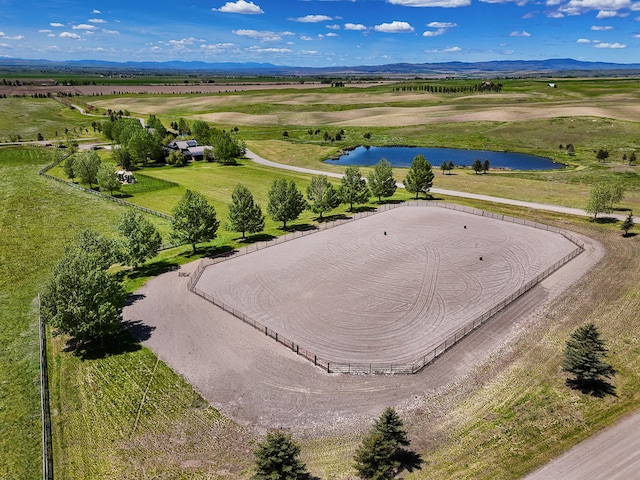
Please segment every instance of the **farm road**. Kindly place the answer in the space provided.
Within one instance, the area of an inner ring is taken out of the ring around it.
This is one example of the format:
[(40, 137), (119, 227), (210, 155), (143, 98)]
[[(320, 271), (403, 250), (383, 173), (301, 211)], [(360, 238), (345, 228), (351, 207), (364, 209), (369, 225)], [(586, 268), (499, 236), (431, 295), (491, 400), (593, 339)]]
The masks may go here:
[[(591, 216), (583, 210), (578, 208), (573, 208), (555, 205), (521, 201), (517, 200), (472, 193), (449, 190), (444, 189), (432, 188), (430, 191), (437, 194), (463, 198), (467, 198), (501, 204), (506, 204), (539, 210), (551, 211), (566, 214), (581, 216)], [(343, 174), (322, 171), (282, 164), (265, 159), (248, 150), (246, 150), (246, 157), (259, 164), (270, 167), (283, 169), (315, 175), (324, 175), (335, 178), (341, 178)], [(622, 215), (609, 214), (608, 216), (623, 220), (626, 217)], [(402, 182), (397, 183), (398, 188), (404, 188)]]

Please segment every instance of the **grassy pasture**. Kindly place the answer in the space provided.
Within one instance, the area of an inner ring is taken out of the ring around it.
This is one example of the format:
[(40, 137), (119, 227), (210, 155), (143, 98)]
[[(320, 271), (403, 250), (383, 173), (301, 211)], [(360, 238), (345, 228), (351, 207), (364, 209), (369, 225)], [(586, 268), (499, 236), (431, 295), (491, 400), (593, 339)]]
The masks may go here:
[[(518, 208), (457, 199), (453, 201), (574, 229), (598, 239), (607, 247), (607, 257), (583, 280), (557, 301), (546, 317), (533, 322), (523, 339), (463, 382), (446, 391), (426, 396), (407, 419), (413, 446), (424, 455), (425, 466), (406, 478), (516, 478), (640, 405), (640, 374), (637, 312), (640, 308), (638, 237), (623, 239), (616, 225), (601, 224)], [(63, 351), (59, 338), (53, 338), (50, 350), (56, 469), (59, 478), (125, 478), (148, 477), (181, 478), (248, 478), (253, 436), (220, 415), (147, 350), (131, 346), (119, 354), (83, 361)], [(0, 373), (3, 383), (0, 390), (0, 477), (39, 478), (40, 443), (37, 349), (37, 332), (32, 301), (63, 249), (85, 225), (108, 234), (123, 208), (36, 176), (36, 171), (48, 162), (40, 150), (0, 149), (0, 293)], [(638, 123), (567, 116), (560, 119), (512, 122), (472, 122), (399, 127), (347, 127), (346, 145), (370, 130), (373, 142), (424, 144), (431, 146), (463, 146), (467, 142), (475, 148), (520, 149), (562, 157), (557, 144), (575, 143), (578, 152), (571, 160), (578, 167), (575, 171), (478, 175), (461, 172), (448, 176), (436, 170), (435, 186), (580, 207), (589, 184), (604, 177), (623, 177), (633, 188), (621, 206), (639, 208), (636, 170), (614, 162), (599, 166), (593, 157), (594, 148), (638, 149)], [(272, 179), (289, 175), (304, 192), (309, 176), (272, 170), (243, 162), (235, 168), (203, 163), (188, 167), (145, 170), (146, 175), (178, 182), (180, 187), (135, 194), (129, 200), (168, 213), (186, 187), (204, 192), (214, 204), (223, 222), (232, 189), (238, 181), (248, 185), (265, 211), (267, 190)], [(598, 325), (611, 348), (611, 362), (619, 372), (614, 381), (618, 396), (595, 399), (566, 389), (559, 369), (561, 350), (571, 330), (588, 320)], [(291, 140), (282, 140), (283, 125), (261, 125), (239, 129), (251, 149), (269, 159), (317, 168), (321, 159), (340, 145), (305, 137), (308, 126), (290, 128)], [(314, 474), (323, 478), (345, 478), (354, 474), (351, 459), (362, 432), (353, 432), (332, 437), (302, 439), (303, 457)], [(188, 248), (165, 251), (143, 271), (127, 281), (132, 291), (150, 276), (191, 259)], [(588, 84), (575, 82), (574, 92), (563, 86), (547, 94), (580, 98), (607, 96), (599, 80)], [(74, 121), (79, 113), (60, 107), (52, 109), (53, 124), (64, 130), (69, 113)], [(232, 242), (238, 236), (223, 230), (213, 246)], [(279, 234), (278, 224), (268, 223), (267, 234)], [(628, 86), (615, 82), (619, 94), (629, 95)], [(31, 99), (20, 99), (12, 108), (18, 109)], [(539, 85), (521, 86), (527, 95)], [(299, 224), (312, 222), (307, 212)], [(333, 131), (338, 126), (318, 126)], [(29, 128), (26, 119), (19, 128)]]
[[(60, 103), (52, 99), (16, 98), (10, 97), (0, 99), (0, 142), (7, 142), (12, 134), (20, 135), (23, 141), (28, 140), (36, 140), (38, 133), (42, 134), (45, 140), (65, 139), (65, 128), (69, 129), (74, 137), (89, 137), (94, 135), (91, 126), (92, 118), (81, 115), (77, 110), (62, 107)], [(87, 128), (90, 133), (85, 132)]]

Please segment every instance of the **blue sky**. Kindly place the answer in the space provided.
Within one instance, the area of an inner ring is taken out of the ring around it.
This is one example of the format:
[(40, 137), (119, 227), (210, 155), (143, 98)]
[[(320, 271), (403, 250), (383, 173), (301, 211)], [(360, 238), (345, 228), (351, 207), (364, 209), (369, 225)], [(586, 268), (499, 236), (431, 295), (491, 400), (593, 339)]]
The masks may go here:
[(32, 1), (0, 0), (0, 57), (61, 60), (96, 59), (118, 61), (138, 61), (197, 60), (209, 62), (258, 62), (297, 66), (330, 66), (373, 65), (401, 62), (417, 63), (451, 61), (528, 60), (555, 58), (632, 63), (640, 62), (640, 1), (622, 0), (365, 0), (193, 0), (189, 1), (141, 0), (78, 1), (62, 0)]

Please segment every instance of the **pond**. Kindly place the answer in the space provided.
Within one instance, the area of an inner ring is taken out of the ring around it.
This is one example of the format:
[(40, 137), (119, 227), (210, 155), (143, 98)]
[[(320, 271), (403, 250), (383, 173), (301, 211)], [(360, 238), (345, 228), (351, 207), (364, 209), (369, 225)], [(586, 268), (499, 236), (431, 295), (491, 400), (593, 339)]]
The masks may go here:
[(373, 166), (382, 158), (386, 158), (394, 167), (409, 168), (415, 155), (423, 154), (434, 168), (439, 168), (442, 163), (452, 161), (455, 166), (471, 166), (475, 159), (488, 160), (491, 168), (515, 170), (548, 170), (565, 168), (562, 163), (556, 163), (547, 158), (528, 154), (509, 152), (500, 152), (481, 150), (474, 150), (443, 148), (406, 147), (371, 147), (359, 146), (353, 150), (346, 152), (338, 159), (327, 159), (327, 163), (343, 165)]

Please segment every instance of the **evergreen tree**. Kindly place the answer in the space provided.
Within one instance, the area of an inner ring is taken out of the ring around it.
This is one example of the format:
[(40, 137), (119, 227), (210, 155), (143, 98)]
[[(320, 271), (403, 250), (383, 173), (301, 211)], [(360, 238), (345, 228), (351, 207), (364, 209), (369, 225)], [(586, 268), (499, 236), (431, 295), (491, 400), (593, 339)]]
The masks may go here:
[(353, 204), (360, 204), (368, 202), (370, 196), (370, 192), (365, 179), (362, 176), (358, 167), (351, 165), (353, 166), (348, 166), (341, 180), (341, 185), (339, 189), (339, 194), (343, 202), (350, 205), (349, 211), (353, 211)]
[(182, 198), (174, 209), (173, 214), (172, 229), (171, 238), (178, 243), (187, 243), (191, 245), (195, 255), (196, 252), (196, 244), (198, 243), (212, 240), (216, 238), (216, 233), (219, 225), (214, 207), (210, 205), (204, 196), (199, 193), (187, 190)]
[(309, 207), (311, 211), (319, 215), (320, 219), (322, 219), (323, 214), (330, 211), (339, 206), (341, 202), (338, 192), (328, 180), (326, 175), (313, 176), (307, 190), (306, 194), (309, 201)]
[(372, 430), (364, 439), (361, 445), (356, 451), (354, 458), (354, 467), (360, 477), (367, 480), (391, 480), (396, 476), (396, 472), (399, 465), (393, 459), (395, 452), (395, 448), (390, 442), (386, 441), (381, 433), (374, 430)]
[(265, 218), (259, 205), (255, 204), (253, 196), (249, 190), (243, 184), (238, 184), (235, 188), (232, 194), (232, 201), (229, 205), (229, 212), (228, 216), (229, 222), (229, 229), (237, 232), (241, 232), (243, 241), (245, 238), (246, 231), (251, 234), (261, 232), (264, 228), (265, 222)]
[(575, 376), (575, 382), (581, 385), (591, 384), (601, 381), (601, 377), (605, 377), (609, 378), (616, 373), (612, 366), (605, 361), (607, 354), (607, 349), (604, 342), (601, 338), (597, 327), (593, 324), (588, 324), (578, 328), (571, 334), (570, 338), (567, 342), (564, 352), (564, 359), (562, 363), (562, 370)]
[(390, 162), (383, 157), (375, 166), (368, 178), (368, 185), (371, 192), (374, 196), (378, 197), (378, 202), (381, 202), (381, 197), (392, 197), (397, 188), (396, 182), (393, 176), (393, 170)]
[(394, 408), (388, 406), (374, 424), (374, 429), (383, 435), (383, 438), (388, 441), (398, 449), (403, 446), (408, 446), (410, 443), (407, 437), (407, 433), (404, 427), (401, 419)]
[(475, 173), (477, 174), (481, 172), (483, 168), (482, 161), (479, 159), (475, 159), (471, 166)]
[(150, 221), (143, 215), (134, 209), (130, 209), (119, 218), (117, 225), (118, 232), (124, 237), (123, 248), (127, 264), (136, 267), (143, 263), (147, 260), (156, 256), (162, 244), (162, 239), (159, 233)]
[(298, 459), (300, 448), (293, 440), (291, 435), (278, 431), (268, 433), (265, 439), (254, 452), (256, 458), (254, 480), (293, 480), (307, 478), (308, 474), (305, 464)]
[(633, 218), (632, 211), (630, 211), (628, 215), (625, 219), (621, 225), (621, 229), (622, 229), (624, 233), (624, 237), (629, 235), (629, 231), (633, 228), (635, 224)]
[(484, 160), (482, 164), (482, 169), (485, 174), (488, 173), (488, 172), (490, 168), (490, 164), (489, 160)]
[(283, 228), (286, 229), (287, 223), (298, 218), (300, 214), (306, 207), (306, 202), (303, 196), (297, 189), (295, 182), (284, 179), (279, 179), (274, 181), (270, 190), (268, 193), (269, 201), (267, 209), (268, 214), (276, 221), (283, 221)]
[(407, 191), (416, 195), (417, 200), (419, 193), (423, 193), (426, 197), (433, 184), (433, 180), (434, 176), (431, 165), (423, 155), (417, 155), (413, 160), (411, 166), (403, 183)]

